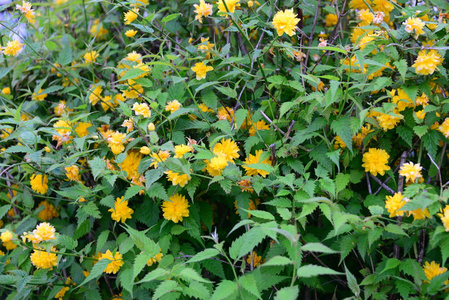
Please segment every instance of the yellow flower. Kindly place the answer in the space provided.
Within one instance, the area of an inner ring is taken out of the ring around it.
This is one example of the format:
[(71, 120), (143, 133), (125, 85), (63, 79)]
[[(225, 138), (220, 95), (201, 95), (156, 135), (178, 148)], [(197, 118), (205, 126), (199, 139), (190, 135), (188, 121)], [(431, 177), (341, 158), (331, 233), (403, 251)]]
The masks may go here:
[(213, 112), (213, 110), (209, 108), (209, 107), (202, 103), (198, 105), (198, 107), (201, 111), (206, 112)]
[(410, 17), (402, 24), (405, 25), (405, 29), (408, 33), (412, 33), (412, 32), (414, 29), (416, 34), (415, 37), (417, 37), (422, 34), (424, 34), (423, 27), (424, 29), (425, 23), (419, 18), (414, 18)]
[[(42, 248), (35, 248), (33, 252), (30, 257), (32, 264), (38, 269), (48, 269), (52, 270), (54, 268), (53, 267), (57, 266), (57, 261), (58, 259), (56, 253), (51, 253)], [(52, 246), (51, 250), (52, 252), (56, 252), (56, 248)]]
[(428, 105), (429, 100), (428, 96), (424, 93), (422, 93), (422, 95), (417, 97), (415, 101), (415, 103), (417, 106), (422, 105), (424, 107)]
[(140, 153), (146, 155), (147, 155), (151, 153), (151, 150), (146, 146), (144, 146), (140, 148)]
[(39, 212), (38, 215), (39, 218), (45, 221), (52, 219), (56, 217), (59, 217), (59, 214), (55, 207), (46, 200), (39, 202), (38, 211), (42, 205), (45, 208)]
[(296, 26), (300, 20), (297, 16), (298, 15), (294, 14), (293, 9), (287, 9), (283, 11), (278, 11), (275, 15), (272, 23), (277, 32), (279, 36), (283, 35), (283, 33), (285, 33), (290, 36), (292, 36), (295, 34)]
[(55, 115), (60, 116), (67, 113), (74, 111), (66, 106), (66, 101), (62, 100), (60, 100), (58, 105), (54, 108), (54, 111)]
[(69, 180), (74, 181), (80, 182), (81, 181), (81, 177), (79, 171), (79, 167), (75, 165), (71, 165), (73, 166), (67, 167), (65, 168), (66, 172), (66, 175)]
[(385, 206), (388, 212), (390, 213), (390, 217), (403, 216), (405, 211), (401, 210), (400, 210), (406, 203), (405, 199), (401, 193), (396, 193), (392, 196), (386, 196)]
[(335, 139), (334, 148), (335, 150), (340, 148), (342, 149), (347, 148), (347, 146), (341, 138), (341, 137), (337, 135), (336, 137), (335, 135)]
[(120, 165), (121, 169), (127, 173), (127, 178), (130, 179), (141, 176), (138, 172), (138, 167), (143, 157), (143, 155), (137, 151), (128, 151), (125, 159)]
[(93, 85), (91, 88), (91, 92), (89, 96), (89, 102), (93, 104), (91, 105), (96, 105), (102, 98), (101, 94), (103, 91), (103, 90), (102, 86), (98, 85)]
[(447, 138), (449, 138), (449, 117), (447, 118), (445, 118), (444, 122), (440, 125), (438, 126), (438, 130)]
[(240, 187), (243, 192), (248, 192), (253, 193), (254, 191), (254, 190), (251, 185), (251, 180), (249, 179), (245, 179), (238, 182), (237, 183)]
[(65, 295), (65, 294), (70, 288), (66, 286), (65, 286), (63, 287), (62, 287), (60, 291), (54, 296), (54, 298), (63, 299), (63, 298)]
[(107, 249), (106, 253), (101, 253), (101, 256), (99, 257), (100, 261), (102, 259), (107, 259), (111, 261), (107, 266), (104, 271), (105, 273), (112, 274), (110, 273), (116, 274), (124, 263), (122, 259), (122, 255), (117, 251), (114, 256), (111, 251)]
[(371, 125), (370, 124), (366, 124), (366, 126), (364, 126), (361, 128), (361, 132), (359, 134), (358, 132), (356, 136), (353, 136), (353, 139), (358, 148), (362, 148), (364, 138), (370, 133), (374, 131), (374, 130), (371, 129)]
[(334, 14), (328, 14), (327, 16), (326, 14), (325, 21), (325, 25), (326, 27), (330, 27), (336, 25), (338, 21), (338, 16)]
[(168, 102), (166, 106), (165, 107), (165, 111), (171, 111), (169, 112), (173, 113), (179, 109), (182, 105), (181, 104), (178, 100), (175, 100)]
[(226, 139), (225, 141), (224, 137), (222, 140), (213, 147), (212, 151), (215, 155), (224, 157), (228, 162), (234, 163), (234, 159), (238, 159), (240, 155), (238, 153), (239, 149), (237, 145), (234, 141), (230, 139)]
[(443, 59), (439, 53), (435, 50), (423, 50), (419, 51), (418, 56), (415, 62), (411, 67), (415, 67), (415, 72), (418, 74), (424, 75), (428, 75), (433, 74), (437, 67), (442, 64), (443, 60)]
[(449, 232), (449, 205), (446, 205), (444, 209), (443, 208), (443, 213), (439, 213), (438, 216), (440, 217), (446, 232)]
[(16, 9), (20, 10), (23, 13), (27, 19), (29, 23), (34, 24), (35, 22), (35, 13), (32, 9), (32, 7), (31, 3), (23, 1), (22, 4), (23, 5), (16, 4)]
[(189, 209), (188, 211), (189, 205), (187, 199), (182, 195), (177, 193), (169, 198), (170, 201), (164, 201), (162, 205), (163, 216), (166, 220), (170, 220), (176, 223), (183, 220), (184, 217), (189, 217)]
[[(217, 4), (218, 4), (218, 9), (220, 14), (234, 13), (236, 8), (237, 10), (240, 6), (239, 0), (219, 0)], [(225, 5), (226, 3), (226, 7)]]
[(30, 180), (31, 186), (31, 188), (36, 192), (41, 194), (45, 194), (46, 193), (48, 189), (48, 184), (47, 186), (48, 181), (48, 177), (46, 175), (38, 174), (39, 175), (33, 174), (31, 177), (31, 182)]
[(192, 150), (194, 149), (190, 146), (186, 145), (178, 145), (174, 147), (174, 150), (175, 154), (174, 158), (182, 158), (186, 153), (194, 151)]
[[(414, 105), (413, 101), (404, 90), (400, 89), (396, 89), (398, 90), (392, 90), (390, 94), (394, 97), (392, 97), (391, 101), (397, 105), (397, 110), (400, 112), (404, 110), (408, 107), (414, 107)], [(396, 94), (397, 91), (397, 96)]]
[(390, 166), (387, 165), (389, 157), (388, 153), (382, 149), (371, 148), (363, 154), (363, 162), (362, 167), (364, 167), (366, 172), (369, 172), (376, 177), (378, 173), (383, 176), (386, 171), (390, 170)]
[[(262, 256), (258, 256), (256, 252), (254, 250), (252, 253), (253, 265), (254, 267), (258, 267), (260, 265), (265, 261), (263, 259), (262, 261)], [(248, 255), (247, 260), (247, 262), (250, 266), (251, 262), (251, 255)]]
[(367, 4), (371, 6), (371, 2), (370, 0), (366, 0), (366, 2), (363, 0), (351, 0), (349, 4), (349, 7), (352, 9), (368, 9)]
[(116, 198), (115, 204), (114, 208), (109, 209), (108, 211), (111, 212), (111, 218), (117, 222), (121, 222), (123, 223), (128, 219), (132, 219), (131, 215), (133, 214), (134, 210), (128, 207), (128, 200), (124, 201), (123, 200), (124, 196), (120, 198)]
[(96, 59), (99, 55), (96, 51), (93, 51), (85, 53), (84, 58), (85, 62), (88, 63), (93, 63), (97, 60)]
[(136, 102), (136, 104), (135, 102), (132, 109), (133, 109), (136, 115), (141, 115), (148, 118), (151, 117), (151, 112), (149, 107), (148, 104), (144, 103), (140, 104)]
[(131, 132), (133, 129), (134, 124), (132, 119), (127, 119), (125, 120), (124, 120), (121, 126), (127, 128), (127, 132)]
[(418, 209), (407, 212), (411, 215), (413, 215), (415, 221), (416, 220), (421, 220), (426, 218), (430, 218), (430, 213), (426, 207), (423, 211), (421, 208), (418, 208)]
[(126, 58), (124, 59), (127, 60), (138, 63), (142, 63), (142, 55), (134, 51), (129, 53), (128, 53)]
[(430, 262), (432, 263), (426, 262), (425, 261), (424, 267), (423, 269), (427, 279), (430, 281), (431, 280), (435, 277), (446, 272), (447, 270), (448, 269), (444, 267), (440, 267), (440, 264), (439, 264), (434, 261)]
[(123, 144), (125, 143), (126, 134), (118, 132), (114, 131), (116, 132), (112, 132), (110, 137), (107, 139), (108, 145), (111, 149), (112, 153), (116, 155), (122, 153), (125, 148)]
[(152, 122), (148, 124), (148, 131), (150, 131), (150, 132), (155, 130), (155, 126), (153, 122)]
[(269, 173), (268, 171), (260, 169), (253, 168), (248, 166), (248, 165), (253, 164), (259, 164), (259, 163), (268, 165), (272, 165), (271, 159), (267, 158), (262, 161), (261, 162), (261, 157), (263, 153), (263, 151), (261, 150), (257, 150), (255, 155), (250, 154), (245, 160), (245, 165), (242, 167), (245, 169), (247, 177), (248, 176), (255, 176), (259, 173), (262, 177), (266, 177)]
[(142, 93), (143, 95), (144, 90), (142, 86), (142, 85), (135, 83), (136, 82), (132, 80), (128, 80), (127, 83), (129, 87), (128, 89), (123, 92), (123, 96), (129, 99), (133, 99), (138, 98)]
[(44, 222), (37, 225), (35, 230), (33, 230), (33, 240), (37, 242), (52, 240), (56, 239), (55, 234), (55, 228), (47, 222)]
[(139, 9), (135, 8), (136, 9), (129, 10), (128, 12), (124, 13), (124, 17), (125, 25), (128, 25), (136, 19), (137, 19), (139, 13)]
[(33, 93), (32, 96), (32, 100), (41, 101), (42, 101), (49, 95), (45, 93), (45, 94), (42, 93), (43, 91), (41, 88), (36, 95), (36, 93)]
[(254, 136), (255, 135), (257, 131), (262, 130), (269, 130), (270, 128), (268, 124), (263, 120), (261, 120), (252, 125), (251, 126), (249, 130), (249, 134), (250, 136)]
[(387, 14), (387, 13), (391, 12), (394, 8), (394, 6), (392, 3), (392, 2), (396, 3), (396, 0), (373, 0), (373, 10), (377, 12), (378, 11), (382, 12)]
[(88, 135), (89, 133), (87, 129), (93, 125), (89, 122), (78, 122), (76, 125), (75, 131), (78, 137), (83, 137)]
[(212, 66), (208, 66), (202, 62), (198, 63), (196, 63), (194, 67), (193, 67), (190, 69), (196, 73), (196, 79), (199, 80), (206, 78), (206, 73), (212, 70), (213, 70), (213, 68)]
[(0, 236), (0, 238), (4, 244), (5, 243), (12, 241), (13, 237), (13, 233), (10, 231), (7, 231), (3, 232)]
[(90, 29), (89, 32), (92, 37), (95, 37), (100, 40), (105, 38), (105, 37), (109, 32), (109, 30), (105, 29), (101, 23), (100, 25), (100, 21), (101, 20), (97, 19), (95, 20), (94, 20), (93, 24)]
[(218, 108), (217, 116), (219, 120), (226, 120), (230, 122), (232, 121), (232, 116), (233, 118), (234, 111), (232, 108), (228, 107), (222, 107)]
[(8, 42), (6, 47), (2, 50), (4, 50), (4, 54), (13, 56), (17, 56), (21, 51), (24, 45), (17, 40), (13, 40)]
[(158, 163), (166, 161), (170, 156), (170, 152), (165, 150), (162, 150), (157, 153), (152, 153), (151, 156), (153, 158), (153, 162), (150, 165), (151, 167), (158, 168)]
[(206, 59), (209, 59), (211, 55), (210, 54), (211, 49), (216, 45), (209, 42), (209, 38), (201, 38), (201, 43), (202, 44), (198, 45), (198, 50), (202, 52), (206, 52)]
[(360, 20), (359, 26), (365, 26), (369, 25), (373, 22), (374, 18), (374, 14), (372, 13), (367, 9), (363, 9), (358, 12), (358, 17)]
[(148, 265), (146, 266), (151, 266), (156, 263), (161, 261), (161, 260), (163, 256), (163, 254), (162, 253), (158, 253), (157, 255), (152, 258), (149, 258), (146, 264)]
[(167, 175), (168, 180), (172, 182), (173, 185), (179, 185), (182, 187), (183, 187), (187, 184), (190, 179), (190, 176), (186, 174), (182, 174), (174, 172), (170, 170), (169, 170), (165, 172)]
[(206, 4), (204, 0), (200, 0), (200, 4), (195, 4), (193, 5), (195, 9), (194, 12), (196, 13), (195, 20), (198, 20), (202, 25), (202, 18), (205, 17), (212, 15), (213, 11), (212, 12), (213, 7), (212, 4)]
[(217, 176), (221, 175), (221, 174), (224, 169), (228, 164), (228, 162), (224, 156), (220, 155), (220, 156), (213, 157), (209, 162), (209, 160), (205, 160), (206, 164), (206, 169), (209, 174), (214, 177)]
[(132, 38), (139, 32), (136, 30), (127, 30), (125, 33), (126, 36)]
[(423, 177), (421, 173), (422, 168), (419, 163), (415, 164), (411, 162), (407, 163), (404, 163), (400, 168), (399, 174), (402, 176), (406, 177), (406, 181), (412, 183), (416, 182), (416, 179), (421, 178)]
[(376, 117), (376, 119), (378, 122), (381, 128), (385, 131), (395, 128), (396, 125), (400, 122), (403, 117), (401, 114), (400, 117), (399, 117), (388, 114), (383, 113), (379, 113)]
[(6, 87), (2, 89), (2, 93), (5, 95), (7, 95), (11, 94), (11, 90), (10, 87)]

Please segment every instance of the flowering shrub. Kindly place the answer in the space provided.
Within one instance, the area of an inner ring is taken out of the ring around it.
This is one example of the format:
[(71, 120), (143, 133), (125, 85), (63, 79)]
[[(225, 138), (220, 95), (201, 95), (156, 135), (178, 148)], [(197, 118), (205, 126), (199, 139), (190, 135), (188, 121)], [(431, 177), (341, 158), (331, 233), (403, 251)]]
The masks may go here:
[(3, 4), (1, 26), (0, 208), (0, 297), (7, 299), (45, 298), (70, 299), (327, 299), (434, 299), (446, 296), (449, 285), (448, 259), (449, 255), (449, 174), (448, 161), (449, 115), (447, 57), (449, 5), (445, 0), (413, 1), (398, 0), (292, 1), (201, 0), (183, 1), (75, 1), (31, 2)]

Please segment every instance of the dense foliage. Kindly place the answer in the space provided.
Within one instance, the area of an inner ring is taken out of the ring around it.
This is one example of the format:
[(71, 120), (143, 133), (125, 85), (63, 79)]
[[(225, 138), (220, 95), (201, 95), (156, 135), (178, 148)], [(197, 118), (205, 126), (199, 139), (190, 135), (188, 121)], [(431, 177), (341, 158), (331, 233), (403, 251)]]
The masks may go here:
[(5, 299), (339, 299), (443, 299), (449, 288), (448, 258), (449, 254), (449, 176), (447, 143), (449, 137), (447, 56), (449, 5), (445, 0), (408, 1), (402, 0), (282, 0), (157, 1), (139, 0), (119, 1), (58, 0), (30, 3), (17, 1), (1, 6), (0, 111), (0, 188), (0, 298)]

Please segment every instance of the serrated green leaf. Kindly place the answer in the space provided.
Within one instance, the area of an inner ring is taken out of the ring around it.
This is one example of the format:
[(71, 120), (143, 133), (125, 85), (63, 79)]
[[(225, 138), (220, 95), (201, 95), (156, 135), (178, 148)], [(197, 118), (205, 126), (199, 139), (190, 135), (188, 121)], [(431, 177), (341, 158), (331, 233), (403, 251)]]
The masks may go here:
[(148, 273), (142, 280), (138, 282), (138, 284), (146, 282), (149, 282), (165, 276), (169, 274), (168, 271), (164, 270), (165, 269), (158, 268)]
[(394, 64), (397, 68), (402, 78), (402, 81), (405, 82), (406, 78), (407, 65), (407, 61), (404, 59), (400, 59), (402, 60), (396, 61), (395, 60)]
[(90, 281), (96, 279), (101, 275), (102, 275), (107, 266), (111, 261), (108, 259), (104, 259), (106, 258), (102, 259), (95, 264), (91, 270), (89, 275), (88, 276), (79, 286), (80, 287), (84, 285)]
[(211, 281), (204, 278), (193, 269), (191, 268), (185, 268), (177, 275), (181, 278), (189, 282), (194, 281), (206, 283), (211, 283)]
[(241, 287), (242, 287), (253, 295), (257, 297), (258, 299), (262, 299), (259, 291), (257, 285), (254, 275), (250, 274), (244, 276), (239, 278), (239, 282)]
[(289, 258), (282, 256), (275, 256), (263, 264), (262, 263), (262, 267), (271, 266), (283, 266), (291, 264), (293, 264), (293, 263)]
[(158, 299), (164, 295), (170, 292), (172, 292), (179, 289), (179, 286), (177, 282), (172, 280), (166, 280), (162, 282), (161, 283), (156, 289), (153, 296), (153, 299)]
[(210, 249), (206, 249), (198, 253), (193, 257), (188, 260), (187, 263), (191, 263), (205, 260), (206, 259), (210, 259), (208, 258), (214, 257), (220, 254), (220, 252), (219, 251), (215, 249), (209, 248)]
[(301, 248), (302, 251), (308, 251), (312, 252), (327, 253), (331, 254), (334, 253), (338, 253), (338, 251), (336, 251), (320, 243), (308, 243), (304, 245)]
[(212, 296), (211, 300), (222, 300), (227, 298), (237, 293), (238, 291), (238, 286), (235, 282), (227, 280), (223, 280), (223, 281), (219, 283), (214, 292)]
[(297, 276), (302, 278), (306, 278), (321, 275), (342, 275), (343, 273), (335, 271), (329, 268), (316, 265), (306, 265), (298, 268), (297, 272)]
[(274, 300), (294, 300), (298, 299), (299, 294), (299, 290), (298, 286), (294, 286), (290, 287), (285, 287), (281, 289), (278, 291), (277, 292), (275, 297)]

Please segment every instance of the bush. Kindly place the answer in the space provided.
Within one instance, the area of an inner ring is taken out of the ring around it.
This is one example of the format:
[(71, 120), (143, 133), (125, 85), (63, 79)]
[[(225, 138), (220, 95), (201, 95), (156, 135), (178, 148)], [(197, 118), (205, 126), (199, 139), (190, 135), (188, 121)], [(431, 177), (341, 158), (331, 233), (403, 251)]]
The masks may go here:
[(1, 110), (0, 216), (1, 220), (0, 297), (7, 299), (43, 298), (76, 299), (331, 299), (434, 299), (444, 297), (449, 286), (449, 274), (446, 267), (449, 254), (448, 158), (449, 108), (447, 81), (448, 2), (432, 0), (413, 5), (404, 0), (296, 1), (158, 1), (57, 1), (2, 5)]

